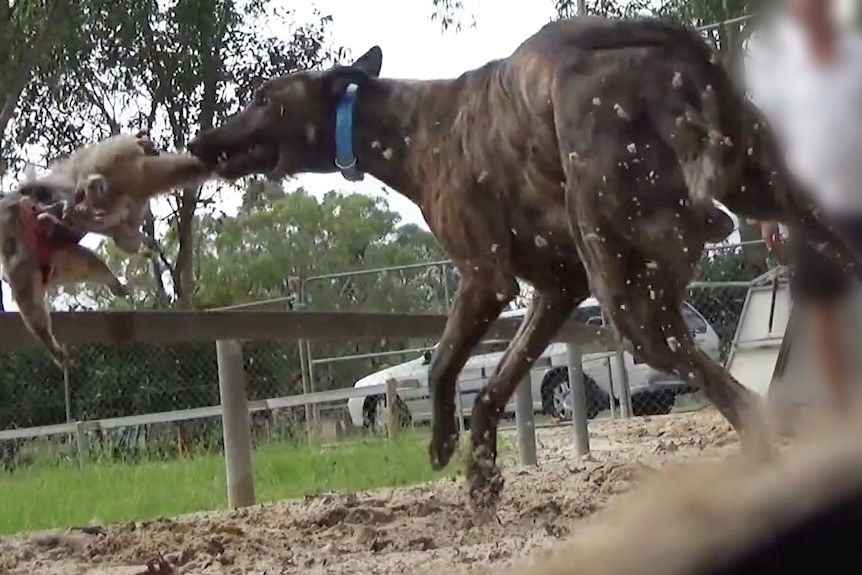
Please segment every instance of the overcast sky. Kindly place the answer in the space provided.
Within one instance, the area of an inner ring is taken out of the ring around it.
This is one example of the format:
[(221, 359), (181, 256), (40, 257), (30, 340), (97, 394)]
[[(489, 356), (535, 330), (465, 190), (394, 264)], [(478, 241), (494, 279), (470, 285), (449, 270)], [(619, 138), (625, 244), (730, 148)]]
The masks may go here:
[[(550, 20), (554, 13), (552, 0), (537, 0), (533, 3), (516, 0), (464, 0), (465, 14), (475, 16), (476, 27), (464, 26), (459, 33), (452, 30), (444, 33), (439, 23), (430, 19), (433, 9), (432, 0), (316, 0), (315, 4), (322, 14), (331, 14), (334, 20), (331, 27), (334, 44), (348, 47), (356, 58), (376, 43), (383, 51), (383, 76), (419, 79), (443, 78), (456, 76), (469, 69), (477, 67), (492, 59), (507, 56), (520, 43)], [(411, 222), (428, 228), (416, 206), (395, 192), (384, 193), (382, 183), (368, 175), (363, 182), (350, 183), (337, 174), (300, 176), (284, 184), (288, 190), (301, 186), (317, 196), (334, 189), (386, 197), (391, 208), (401, 213), (404, 223)], [(226, 212), (233, 213), (240, 202), (239, 195), (223, 195)], [(16, 309), (4, 282), (2, 288), (7, 309)], [(83, 244), (94, 247), (101, 238), (91, 234), (83, 240)], [(309, 7), (298, 11), (297, 20), (313, 16)]]
[[(433, 9), (432, 0), (317, 0), (315, 4), (323, 14), (331, 14), (334, 19), (332, 30), (335, 43), (350, 48), (353, 57), (358, 57), (375, 44), (382, 48), (383, 62), (381, 76), (398, 78), (427, 79), (455, 77), (469, 69), (478, 67), (490, 60), (507, 56), (524, 40), (550, 20), (554, 14), (553, 0), (536, 0), (532, 3), (521, 0), (464, 0), (465, 15), (475, 17), (475, 27), (465, 26), (458, 32), (451, 30), (444, 33), (439, 23), (430, 19)], [(340, 174), (326, 175), (304, 175), (286, 184), (288, 190), (301, 186), (316, 194), (322, 194), (333, 189), (385, 196), (391, 208), (401, 213), (405, 222), (411, 222), (427, 227), (417, 206), (393, 191), (383, 192), (383, 184), (368, 174), (363, 182), (353, 183), (345, 181)]]
[[(324, 14), (331, 14), (334, 20), (331, 27), (334, 44), (348, 47), (356, 58), (373, 45), (379, 45), (383, 52), (382, 77), (425, 79), (453, 77), (493, 59), (507, 56), (525, 39), (550, 20), (554, 16), (553, 0), (537, 0), (531, 3), (520, 0), (464, 0), (465, 26), (459, 31), (442, 31), (439, 23), (430, 19), (433, 9), (432, 0), (317, 0), (313, 4)], [(349, 183), (337, 174), (327, 175), (305, 175), (286, 182), (285, 187), (290, 190), (302, 186), (317, 196), (334, 189), (385, 197), (391, 208), (401, 214), (403, 223), (415, 223), (427, 229), (419, 208), (369, 175), (363, 182)], [(222, 208), (228, 213), (233, 213), (240, 202), (239, 194), (222, 195), (226, 205)], [(298, 11), (297, 20), (313, 16), (310, 5)], [(91, 234), (82, 242), (92, 247), (101, 239)], [(14, 306), (4, 283), (4, 300), (11, 310)], [(475, 17), (475, 26), (470, 26), (471, 17)]]

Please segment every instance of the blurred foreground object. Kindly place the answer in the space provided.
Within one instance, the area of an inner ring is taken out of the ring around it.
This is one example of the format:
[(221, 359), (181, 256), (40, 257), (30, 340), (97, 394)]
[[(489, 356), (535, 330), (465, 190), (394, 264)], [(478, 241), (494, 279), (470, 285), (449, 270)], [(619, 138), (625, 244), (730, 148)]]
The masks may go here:
[(586, 573), (593, 575), (749, 575), (795, 571), (816, 573), (822, 571), (826, 564), (849, 564), (857, 558), (862, 527), (862, 446), (858, 439), (862, 424), (857, 416), (853, 424), (818, 435), (791, 447), (770, 464), (757, 466), (734, 459), (660, 473), (640, 489), (615, 501), (611, 510), (596, 524), (579, 530), (579, 535), (552, 555), (549, 560), (510, 571), (511, 575), (548, 575)]

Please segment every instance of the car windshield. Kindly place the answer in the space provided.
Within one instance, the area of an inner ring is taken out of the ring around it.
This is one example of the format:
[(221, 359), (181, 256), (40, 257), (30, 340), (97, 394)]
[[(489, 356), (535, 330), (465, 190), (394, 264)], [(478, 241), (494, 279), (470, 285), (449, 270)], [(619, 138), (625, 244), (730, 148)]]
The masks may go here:
[(502, 352), (507, 349), (509, 342), (501, 340), (482, 341), (474, 348), (471, 354), (472, 356), (489, 354), (493, 353)]

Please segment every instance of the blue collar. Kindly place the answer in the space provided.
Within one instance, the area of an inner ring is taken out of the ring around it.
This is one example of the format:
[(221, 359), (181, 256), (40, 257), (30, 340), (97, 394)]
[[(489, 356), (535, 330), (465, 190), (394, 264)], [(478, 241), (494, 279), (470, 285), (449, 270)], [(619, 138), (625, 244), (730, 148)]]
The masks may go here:
[(357, 84), (349, 84), (339, 103), (336, 111), (335, 142), (336, 157), (335, 164), (345, 179), (352, 182), (364, 180), (364, 174), (357, 169), (356, 164), (357, 160), (353, 151), (353, 117), (357, 88)]

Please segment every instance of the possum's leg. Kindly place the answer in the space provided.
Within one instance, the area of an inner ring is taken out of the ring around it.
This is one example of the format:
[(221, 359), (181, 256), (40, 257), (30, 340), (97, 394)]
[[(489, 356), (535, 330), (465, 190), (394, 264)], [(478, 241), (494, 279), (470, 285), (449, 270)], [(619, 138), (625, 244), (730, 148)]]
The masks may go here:
[[(164, 153), (157, 156), (144, 156), (137, 159), (137, 166), (138, 174), (141, 180), (140, 191), (134, 199), (139, 202), (168, 191), (172, 188), (202, 184), (212, 171), (198, 158), (189, 154)], [(126, 194), (133, 194), (138, 190), (122, 190)]]
[(47, 298), (47, 287), (42, 280), (41, 273), (37, 266), (22, 265), (7, 271), (7, 280), (10, 286), (13, 298), (18, 306), (20, 315), (26, 326), (46, 347), (55, 363), (61, 368), (65, 369), (71, 365), (65, 348), (58, 343), (53, 333), (52, 328), (50, 310)]
[(140, 253), (141, 246), (145, 246), (148, 251), (164, 256), (164, 252), (159, 242), (142, 231), (143, 218), (147, 208), (147, 203), (131, 206), (127, 210), (125, 219), (118, 225), (110, 231), (109, 235), (120, 249), (130, 254), (135, 254)]
[(124, 224), (116, 227), (112, 230), (110, 236), (118, 247), (125, 252), (131, 254), (139, 254), (142, 245), (148, 245), (146, 241), (150, 238), (137, 229), (131, 228)]
[(54, 268), (49, 287), (82, 283), (95, 283), (107, 286), (116, 297), (124, 297), (128, 295), (128, 288), (113, 273), (99, 256), (91, 250), (81, 245), (73, 244), (57, 249), (54, 253)]

